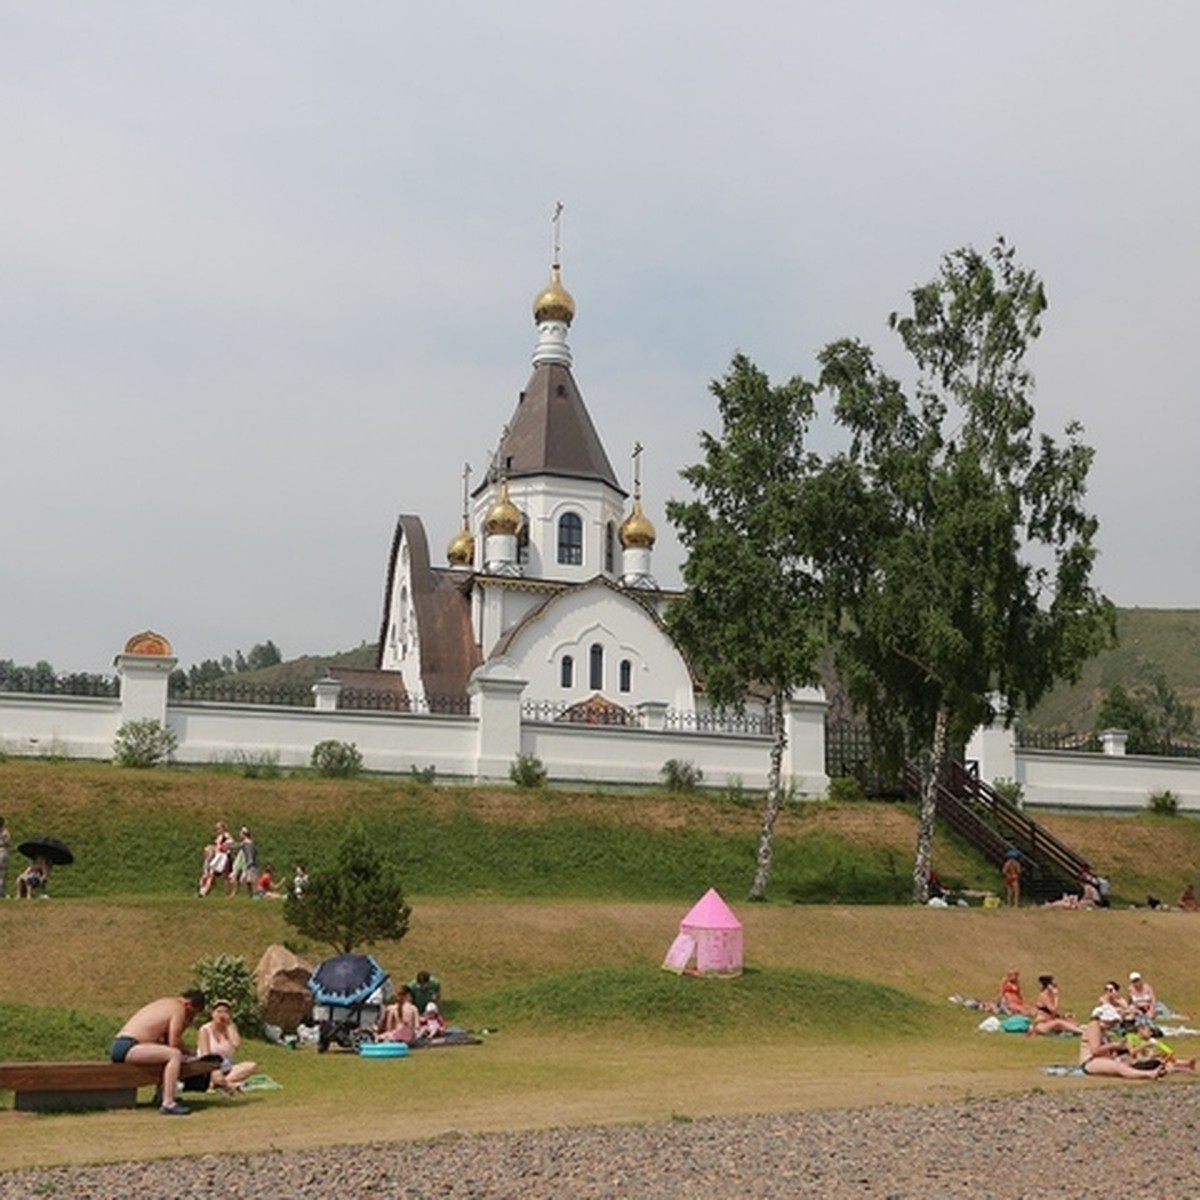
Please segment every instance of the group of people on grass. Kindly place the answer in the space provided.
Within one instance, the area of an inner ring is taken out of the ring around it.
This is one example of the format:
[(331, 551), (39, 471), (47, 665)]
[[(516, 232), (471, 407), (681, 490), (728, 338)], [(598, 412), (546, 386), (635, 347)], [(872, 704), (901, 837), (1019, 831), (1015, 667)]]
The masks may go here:
[[(281, 898), (283, 894), (279, 889), (274, 866), (267, 861), (260, 869), (258, 848), (248, 827), (242, 826), (235, 840), (224, 820), (217, 820), (212, 840), (204, 848), (198, 891), (199, 897), (206, 897), (223, 880), (225, 893), (229, 897), (236, 896), (243, 887), (250, 897), (258, 899)], [(303, 864), (297, 864), (290, 887), (294, 894), (301, 895), (308, 882), (308, 874)]]
[(440, 1010), (441, 998), (441, 983), (426, 970), (420, 970), (414, 979), (402, 987), (392, 1003), (385, 1007), (379, 1024), (375, 1032), (378, 1041), (401, 1042), (410, 1045), (441, 1036), (447, 1029)]
[(1134, 1079), (1157, 1078), (1173, 1070), (1195, 1071), (1195, 1059), (1180, 1059), (1166, 1040), (1157, 1022), (1165, 1011), (1149, 982), (1136, 970), (1129, 972), (1128, 994), (1124, 996), (1116, 980), (1107, 981), (1087, 1021), (1077, 1021), (1072, 1013), (1062, 1009), (1059, 988), (1054, 974), (1039, 975), (1039, 992), (1035, 1002), (1026, 1001), (1022, 993), (1019, 971), (1011, 969), (1002, 977), (996, 1002), (977, 1002), (979, 1007), (1008, 1018), (1023, 1018), (1028, 1021), (1027, 1035), (1071, 1035), (1080, 1037), (1079, 1065), (1084, 1074), (1118, 1076)]
[(239, 1094), (256, 1068), (255, 1062), (235, 1062), (241, 1040), (228, 999), (214, 999), (210, 1007), (203, 991), (191, 988), (178, 996), (159, 999), (145, 1005), (129, 1018), (114, 1039), (110, 1048), (110, 1061), (162, 1065), (162, 1074), (159, 1092), (159, 1110), (163, 1115), (186, 1116), (192, 1110), (178, 1100), (184, 1064), (195, 1059), (183, 1042), (184, 1033), (208, 1007), (210, 1018), (198, 1031), (197, 1055), (219, 1057), (220, 1063), (205, 1077), (196, 1077), (200, 1086), (231, 1095)]

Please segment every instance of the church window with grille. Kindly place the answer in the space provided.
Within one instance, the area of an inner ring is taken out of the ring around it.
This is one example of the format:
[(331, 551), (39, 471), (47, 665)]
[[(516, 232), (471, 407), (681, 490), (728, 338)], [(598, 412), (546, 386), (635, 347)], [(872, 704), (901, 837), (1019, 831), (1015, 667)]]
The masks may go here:
[(604, 658), (604, 651), (602, 646), (597, 643), (590, 646), (589, 663), (589, 686), (594, 691), (599, 691), (603, 689)]
[(619, 690), (623, 693), (629, 693), (631, 690), (632, 678), (632, 666), (630, 660), (625, 659), (620, 662), (619, 669)]
[(574, 665), (572, 655), (564, 655), (561, 661), (560, 668), (560, 683), (562, 688), (567, 689), (573, 687)]
[(569, 512), (561, 517), (558, 524), (558, 563), (565, 565), (581, 565), (583, 561), (582, 521), (578, 514)]

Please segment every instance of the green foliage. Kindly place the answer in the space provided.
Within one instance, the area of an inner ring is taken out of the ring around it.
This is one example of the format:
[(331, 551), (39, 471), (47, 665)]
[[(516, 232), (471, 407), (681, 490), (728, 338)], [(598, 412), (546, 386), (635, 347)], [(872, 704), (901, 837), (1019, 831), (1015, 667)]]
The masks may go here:
[(405, 901), (399, 872), (358, 820), (353, 820), (346, 828), (331, 865), (311, 871), (308, 885), (299, 898), (289, 891), (284, 903), (284, 919), (301, 933), (345, 953), (381, 941), (399, 941), (407, 933), (411, 908)]
[(530, 753), (521, 752), (510, 766), (509, 776), (511, 781), (517, 786), (524, 789), (534, 789), (539, 788), (546, 782), (547, 776), (546, 770), (540, 759)]
[(965, 739), (990, 713), (991, 698), (999, 694), (1005, 721), (1038, 701), (1058, 677), (1070, 677), (1113, 636), (1113, 606), (1090, 585), (1098, 524), (1083, 507), (1093, 451), (1079, 440), (1080, 426), (1069, 423), (1063, 445), (1035, 431), (1027, 348), (1039, 336), (1046, 300), (1042, 283), (1001, 239), (986, 255), (964, 248), (944, 258), (938, 278), (912, 292), (912, 313), (889, 318), (918, 371), (911, 397), (876, 365), (871, 350), (853, 339), (832, 343), (821, 352), (822, 386), (834, 396), (834, 417), (849, 436), (849, 448), (826, 463), (809, 493), (810, 527), (838, 530), (809, 547), (821, 572), (837, 629), (836, 662), (852, 701), (867, 718), (875, 740), (892, 762), (920, 753), (926, 778), (913, 879), (914, 897), (924, 901), (933, 836), (933, 780), (940, 772), (948, 745)]
[(59, 1061), (96, 1059), (104, 1055), (119, 1025), (110, 1014), (78, 1011), (72, 1008), (61, 1008), (50, 1003), (31, 1005), (0, 1001), (0, 1060), (28, 1062), (35, 1061)]
[(735, 978), (717, 981), (670, 973), (652, 966), (575, 971), (506, 988), (465, 1004), (459, 1015), (476, 1027), (494, 1025), (570, 1030), (626, 1026), (635, 1015), (639, 1030), (659, 1030), (664, 1036), (708, 1036), (727, 1039), (730, 1028), (809, 1029), (814, 1036), (825, 1037), (829, 1011), (838, 1011), (838, 1035), (850, 1037), (877, 1036), (879, 1028), (930, 1032), (940, 1017), (933, 1005), (889, 987), (852, 978), (788, 968), (752, 969)]
[[(62, 901), (89, 897), (193, 905), (201, 851), (216, 816), (230, 815), (252, 827), (262, 860), (276, 863), (285, 882), (294, 863), (305, 862), (311, 869), (332, 856), (341, 824), (354, 817), (370, 829), (372, 844), (400, 870), (407, 895), (469, 899), (475, 897), (683, 902), (710, 884), (730, 898), (746, 887), (746, 865), (754, 855), (759, 821), (718, 793), (678, 798), (687, 820), (667, 825), (636, 820), (640, 801), (624, 793), (552, 791), (530, 793), (516, 811), (493, 789), (448, 785), (438, 788), (435, 802), (407, 779), (387, 780), (369, 776), (332, 785), (314, 777), (251, 781), (205, 768), (174, 768), (169, 772), (118, 772), (97, 764), (52, 765), (18, 758), (2, 765), (6, 820), (14, 832), (39, 828), (50, 803), (58, 815), (56, 826), (76, 853), (76, 865), (55, 873), (53, 891)], [(774, 879), (782, 899), (800, 885), (825, 898), (833, 890), (827, 879), (856, 862), (858, 877), (885, 878), (877, 850), (844, 836), (814, 831), (805, 819), (821, 806), (798, 804), (799, 824), (775, 840)], [(968, 855), (949, 840), (938, 857), (940, 875), (962, 874), (974, 887), (993, 884), (994, 868)], [(280, 919), (284, 902), (254, 903), (244, 899), (235, 903), (297, 937)], [(1168, 893), (1173, 884), (1148, 877), (1128, 894)], [(761, 796), (749, 791), (745, 805), (761, 808)], [(203, 903), (225, 910), (226, 902), (212, 897)], [(264, 945), (280, 936), (264, 933)]]
[(256, 980), (253, 972), (242, 957), (221, 954), (212, 958), (202, 959), (193, 965), (193, 983), (205, 993), (210, 1009), (216, 1000), (222, 999), (230, 1001), (232, 1017), (243, 1035), (256, 1036), (262, 1032), (262, 1010), (257, 998)]
[(1015, 807), (1021, 807), (1024, 796), (1024, 789), (1022, 784), (1017, 780), (1001, 777), (993, 780), (992, 785), (994, 791), (1003, 799)]
[(902, 870), (900, 860), (895, 851), (890, 849), (870, 854), (847, 854), (843, 848), (831, 844), (817, 849), (810, 864), (810, 872), (790, 889), (789, 897), (794, 903), (813, 904), (900, 904), (911, 895), (911, 885), (908, 870)]
[(1131, 693), (1119, 684), (1110, 688), (1102, 702), (1096, 718), (1095, 733), (1109, 729), (1120, 729), (1128, 732), (1127, 753), (1136, 754), (1169, 753), (1174, 744), (1193, 735), (1195, 731), (1195, 712), (1192, 706), (1183, 701), (1161, 670), (1153, 669), (1148, 683), (1137, 684)]
[(410, 769), (410, 774), (413, 781), (420, 786), (424, 787), (433, 785), (436, 779), (436, 766), (432, 764), (424, 768), (418, 768), (414, 763)]
[(126, 722), (118, 729), (114, 743), (114, 761), (120, 766), (134, 768), (150, 768), (168, 759), (178, 745), (177, 735), (156, 719), (143, 719)]
[(827, 791), (827, 799), (833, 802), (844, 803), (857, 803), (865, 800), (866, 796), (859, 780), (853, 776), (841, 776), (830, 779)]
[(348, 743), (328, 738), (314, 746), (310, 759), (310, 765), (320, 776), (342, 778), (353, 777), (362, 771), (362, 756), (354, 743)]
[(689, 761), (672, 758), (665, 762), (659, 773), (668, 791), (679, 793), (694, 792), (703, 780), (703, 772), (701, 768)]
[(797, 376), (778, 387), (744, 355), (736, 354), (725, 377), (710, 384), (722, 422), (722, 435), (700, 434), (704, 459), (680, 472), (696, 493), (694, 501), (670, 501), (666, 510), (688, 555), (683, 570), (686, 593), (666, 611), (667, 628), (700, 670), (713, 705), (740, 711), (752, 685), (768, 689), (774, 730), (764, 819), (758, 844), (751, 899), (764, 900), (771, 870), (774, 826), (782, 803), (783, 714), (785, 698), (797, 687), (818, 680), (820, 591), (806, 554), (803, 491), (817, 460), (804, 446), (814, 407), (814, 387)]
[(1165, 789), (1151, 793), (1148, 799), (1148, 808), (1155, 815), (1172, 817), (1178, 815), (1179, 805), (1179, 797), (1169, 789)]
[(239, 749), (214, 761), (210, 766), (214, 769), (235, 774), (247, 779), (280, 779), (284, 773), (279, 761), (278, 751), (246, 751)]

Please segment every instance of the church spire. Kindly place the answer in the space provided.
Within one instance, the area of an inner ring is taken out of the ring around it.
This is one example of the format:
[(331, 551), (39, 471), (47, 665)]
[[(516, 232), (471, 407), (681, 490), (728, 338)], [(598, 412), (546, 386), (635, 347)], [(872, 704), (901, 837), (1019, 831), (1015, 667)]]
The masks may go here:
[(561, 274), (561, 237), (563, 204), (558, 202), (553, 213), (553, 257), (550, 281), (534, 300), (533, 313), (539, 335), (532, 359), (534, 365), (557, 363), (570, 368), (572, 360), (567, 340), (567, 332), (575, 314), (575, 301), (562, 283)]

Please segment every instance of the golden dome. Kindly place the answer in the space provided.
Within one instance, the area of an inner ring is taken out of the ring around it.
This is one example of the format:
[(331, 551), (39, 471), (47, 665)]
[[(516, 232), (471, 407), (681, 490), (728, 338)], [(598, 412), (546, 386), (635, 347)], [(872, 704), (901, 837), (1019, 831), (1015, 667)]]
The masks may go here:
[(632, 512), (622, 523), (619, 530), (619, 538), (623, 547), (653, 547), (656, 539), (656, 532), (652, 523), (642, 510), (640, 500), (634, 499)]
[(522, 522), (521, 512), (509, 500), (507, 480), (501, 482), (500, 497), (487, 513), (484, 523), (485, 531), (489, 534), (508, 534), (515, 535), (520, 529)]
[(174, 653), (170, 643), (164, 636), (150, 630), (145, 630), (129, 638), (124, 647), (124, 653), (129, 654), (152, 656), (170, 656)]
[(447, 559), (452, 566), (470, 566), (474, 559), (475, 545), (474, 537), (465, 524), (463, 525), (450, 542), (447, 551)]
[(570, 324), (575, 314), (575, 303), (571, 295), (562, 284), (560, 269), (556, 264), (552, 269), (551, 279), (546, 288), (534, 299), (533, 314), (537, 323), (554, 320)]

